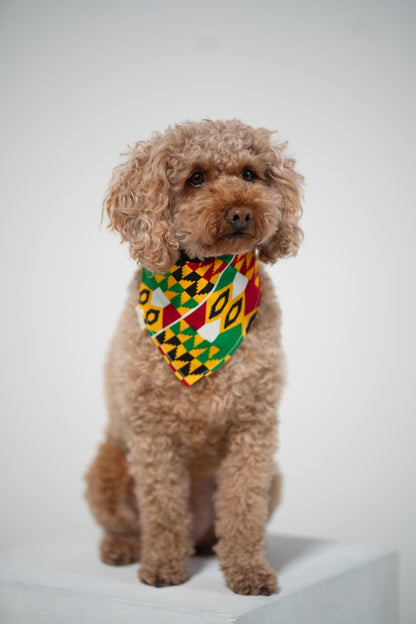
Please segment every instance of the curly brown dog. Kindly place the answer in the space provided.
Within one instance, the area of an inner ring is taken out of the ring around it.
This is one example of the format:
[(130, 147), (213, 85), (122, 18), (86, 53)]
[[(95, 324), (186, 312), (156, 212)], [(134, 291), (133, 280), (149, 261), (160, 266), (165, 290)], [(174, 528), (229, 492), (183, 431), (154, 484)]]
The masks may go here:
[(252, 128), (237, 121), (202, 121), (177, 125), (147, 142), (138, 142), (130, 151), (125, 162), (116, 168), (104, 206), (112, 227), (129, 243), (131, 255), (143, 268), (136, 273), (129, 288), (128, 297), (109, 352), (106, 368), (106, 390), (110, 419), (105, 440), (87, 474), (87, 496), (93, 515), (104, 530), (100, 551), (102, 561), (116, 566), (140, 561), (139, 578), (145, 583), (159, 587), (183, 583), (187, 578), (187, 558), (196, 550), (214, 547), (229, 588), (240, 594), (270, 594), (278, 589), (276, 576), (265, 559), (265, 527), (279, 499), (280, 479), (273, 457), (276, 449), (277, 409), (283, 386), (282, 357), (280, 343), (280, 312), (269, 278), (260, 263), (261, 303), (239, 346), (212, 374), (203, 375), (196, 384), (185, 385), (173, 371), (136, 315), (143, 273), (161, 279), (174, 267), (207, 265), (214, 259), (252, 256), (262, 262), (273, 263), (279, 258), (296, 254), (302, 235), (299, 223), (302, 177), (294, 170), (294, 160), (285, 156), (285, 144), (272, 144), (269, 130)]

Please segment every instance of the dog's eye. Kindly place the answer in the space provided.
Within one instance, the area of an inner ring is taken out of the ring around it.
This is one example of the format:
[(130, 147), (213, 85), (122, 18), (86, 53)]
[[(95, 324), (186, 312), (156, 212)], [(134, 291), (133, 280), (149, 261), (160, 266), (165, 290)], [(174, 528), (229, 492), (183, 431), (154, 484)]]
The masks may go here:
[(187, 180), (188, 184), (192, 186), (197, 187), (201, 186), (204, 182), (205, 181), (204, 174), (201, 172), (196, 172)]
[(245, 181), (250, 182), (254, 181), (254, 180), (256, 177), (256, 175), (254, 171), (248, 168), (245, 168), (242, 172), (242, 176)]

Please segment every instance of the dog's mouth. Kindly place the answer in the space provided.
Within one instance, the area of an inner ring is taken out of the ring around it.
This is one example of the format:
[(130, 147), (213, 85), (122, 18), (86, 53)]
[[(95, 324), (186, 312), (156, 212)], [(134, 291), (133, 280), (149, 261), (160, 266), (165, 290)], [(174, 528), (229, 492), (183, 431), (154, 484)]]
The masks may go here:
[(223, 236), (223, 238), (229, 240), (233, 240), (237, 239), (238, 240), (247, 238), (249, 236), (247, 232), (241, 231), (233, 231), (235, 232), (228, 233)]
[(212, 258), (223, 256), (229, 254), (243, 254), (253, 250), (256, 242), (256, 237), (255, 232), (248, 228), (240, 229), (228, 228), (224, 228), (209, 237), (199, 239), (199, 244), (188, 248), (186, 245), (180, 247), (180, 258), (182, 262), (200, 262)]
[(202, 252), (204, 256), (216, 257), (229, 254), (242, 254), (250, 251), (254, 248), (256, 239), (254, 232), (243, 229), (232, 229), (230, 228), (218, 233), (214, 240), (207, 245)]

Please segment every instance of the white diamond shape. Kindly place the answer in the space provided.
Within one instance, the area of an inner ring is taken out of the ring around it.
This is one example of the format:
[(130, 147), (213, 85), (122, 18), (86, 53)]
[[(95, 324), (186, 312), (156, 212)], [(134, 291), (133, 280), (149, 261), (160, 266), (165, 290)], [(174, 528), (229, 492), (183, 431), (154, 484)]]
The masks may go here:
[(221, 319), (218, 319), (214, 321), (204, 325), (198, 329), (198, 333), (203, 339), (208, 341), (212, 343), (218, 336), (220, 331)]
[(170, 304), (170, 302), (159, 287), (157, 289), (153, 291), (152, 295), (151, 304), (156, 307), (163, 308)]
[(243, 275), (241, 273), (237, 273), (233, 281), (232, 286), (232, 299), (236, 298), (238, 296), (243, 292), (245, 291), (246, 286), (248, 282), (248, 278), (247, 278)]

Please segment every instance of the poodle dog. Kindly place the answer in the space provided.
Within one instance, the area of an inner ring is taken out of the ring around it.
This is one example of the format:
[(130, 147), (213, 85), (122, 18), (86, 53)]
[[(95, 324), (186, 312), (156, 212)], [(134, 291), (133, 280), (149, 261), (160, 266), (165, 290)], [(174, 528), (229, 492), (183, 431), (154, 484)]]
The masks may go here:
[(131, 257), (141, 264), (130, 285), (126, 303), (110, 348), (106, 365), (106, 393), (110, 419), (106, 436), (87, 474), (87, 498), (94, 517), (105, 531), (100, 547), (101, 560), (108, 564), (122, 565), (140, 561), (139, 577), (144, 583), (158, 587), (180, 584), (187, 580), (187, 560), (192, 553), (214, 548), (229, 588), (240, 594), (268, 595), (278, 590), (276, 575), (265, 559), (265, 526), (279, 500), (280, 476), (274, 461), (277, 429), (277, 410), (284, 378), (280, 340), (280, 311), (269, 279), (262, 265), (296, 253), (303, 235), (300, 227), (302, 177), (294, 170), (295, 161), (284, 153), (286, 145), (271, 142), (271, 132), (263, 128), (255, 129), (238, 121), (205, 121), (180, 124), (133, 146), (124, 163), (115, 168), (103, 209), (109, 216), (111, 227), (129, 244)]

